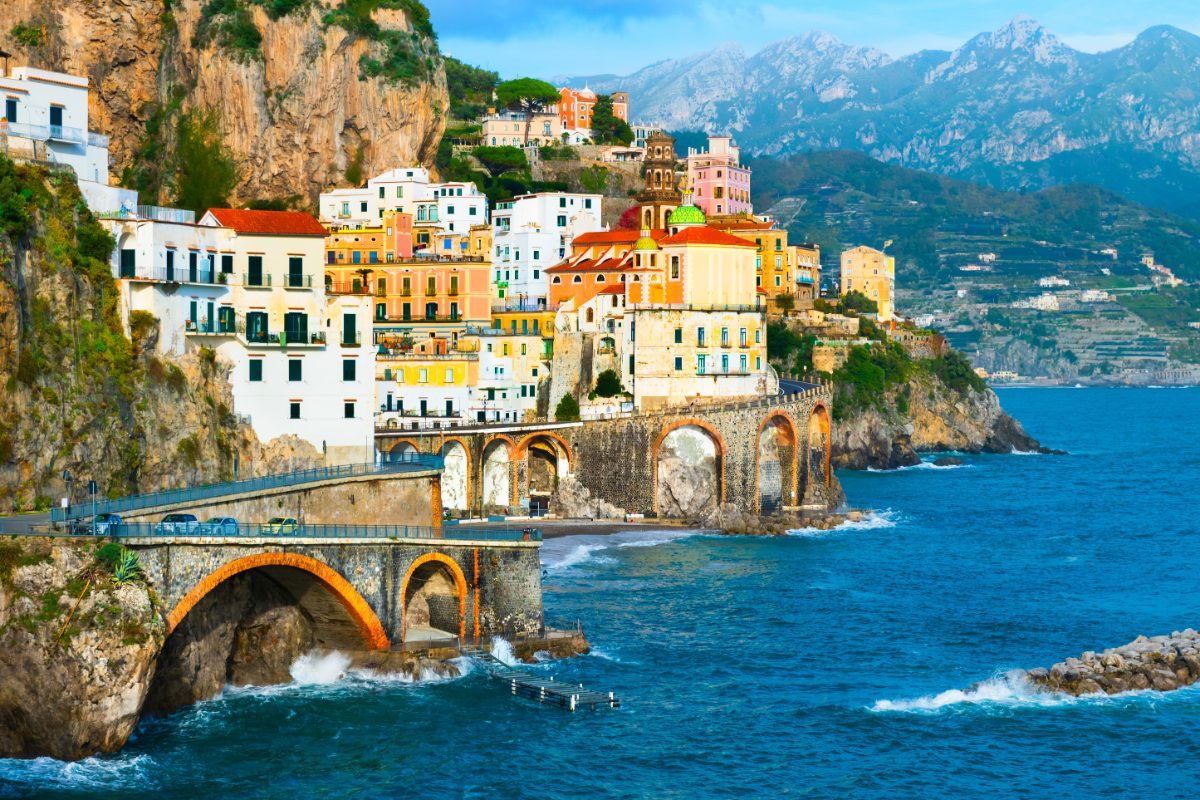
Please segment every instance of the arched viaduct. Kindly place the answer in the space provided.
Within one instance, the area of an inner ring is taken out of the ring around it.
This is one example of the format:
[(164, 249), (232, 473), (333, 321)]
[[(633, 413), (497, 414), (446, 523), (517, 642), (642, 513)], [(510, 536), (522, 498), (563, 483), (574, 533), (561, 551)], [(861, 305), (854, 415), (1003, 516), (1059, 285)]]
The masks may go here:
[(414, 452), (443, 455), (446, 464), (441, 480), (442, 504), (460, 514), (512, 513), (544, 506), (561, 478), (572, 474), (592, 495), (628, 512), (677, 517), (696, 517), (703, 507), (726, 501), (744, 510), (766, 513), (785, 507), (829, 508), (837, 496), (830, 464), (831, 392), (823, 385), (792, 394), (719, 405), (707, 404), (648, 414), (585, 422), (414, 430), (378, 429), (376, 442), (384, 459)]

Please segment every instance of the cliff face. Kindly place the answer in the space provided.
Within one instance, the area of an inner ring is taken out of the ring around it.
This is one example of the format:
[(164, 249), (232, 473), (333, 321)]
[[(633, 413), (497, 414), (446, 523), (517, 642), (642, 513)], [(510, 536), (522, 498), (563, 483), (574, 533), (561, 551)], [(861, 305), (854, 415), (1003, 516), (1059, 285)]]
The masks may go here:
[(891, 469), (919, 463), (918, 453), (946, 451), (1008, 453), (1015, 451), (1045, 451), (1038, 442), (1027, 434), (1019, 423), (1002, 410), (996, 394), (990, 390), (957, 392), (924, 374), (901, 386), (888, 389), (878, 406), (854, 411), (833, 425), (832, 460), (837, 469)]
[[(162, 0), (97, 0), (93, 2), (14, 0), (0, 7), (0, 31), (9, 32), (17, 23), (42, 27), (42, 42), (30, 47), (5, 36), (5, 48), (14, 51), (14, 63), (88, 75), (92, 82), (93, 126), (110, 135), (114, 176), (134, 165), (155, 112), (218, 111), (220, 137), (240, 164), (241, 181), (233, 201), (300, 195), (311, 202), (321, 190), (342, 181), (349, 165), (358, 162), (364, 177), (391, 167), (432, 161), (445, 124), (444, 112), (449, 103), (441, 61), (434, 51), (419, 77), (403, 82), (381, 75), (363, 77), (360, 59), (387, 60), (387, 45), (377, 37), (351, 32), (323, 20), (326, 8), (313, 2), (274, 20), (260, 4), (248, 2), (242, 6), (261, 43), (254, 53), (232, 48), (216, 36), (197, 36), (198, 27), (211, 23), (211, 3), (200, 0), (174, 0), (166, 9)], [(404, 11), (379, 9), (372, 18), (380, 31), (418, 39)], [(170, 113), (164, 129), (169, 137)]]
[(20, 546), (10, 543), (0, 544), (0, 757), (49, 756), (67, 760), (120, 749), (134, 730), (154, 672), (155, 659), (163, 642), (163, 620), (145, 585), (140, 582), (117, 583), (98, 545), (25, 539)]

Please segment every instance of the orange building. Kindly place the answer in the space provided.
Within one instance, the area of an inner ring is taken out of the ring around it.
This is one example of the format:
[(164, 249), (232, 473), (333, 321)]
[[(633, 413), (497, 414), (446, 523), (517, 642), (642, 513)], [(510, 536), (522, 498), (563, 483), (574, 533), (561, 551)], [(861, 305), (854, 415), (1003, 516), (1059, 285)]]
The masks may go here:
[[(588, 88), (577, 90), (566, 87), (560, 88), (559, 114), (563, 130), (591, 130), (593, 109), (598, 96)], [(628, 94), (624, 92), (613, 92), (610, 96), (612, 97), (614, 114), (617, 118), (628, 122)]]
[[(549, 280), (549, 307), (553, 309), (570, 299), (577, 308), (613, 286), (621, 286), (630, 278), (629, 271), (639, 263), (633, 256), (634, 246), (644, 237), (642, 232), (631, 230), (612, 230), (586, 233), (572, 241), (572, 255), (565, 261), (546, 270)], [(646, 231), (652, 243), (668, 235), (666, 230)]]
[(364, 265), (388, 264), (411, 258), (413, 253), (413, 219), (411, 214), (394, 211), (385, 211), (378, 226), (346, 225), (329, 226), (325, 244), (327, 273), (334, 276), (334, 283), (352, 280), (358, 268)]

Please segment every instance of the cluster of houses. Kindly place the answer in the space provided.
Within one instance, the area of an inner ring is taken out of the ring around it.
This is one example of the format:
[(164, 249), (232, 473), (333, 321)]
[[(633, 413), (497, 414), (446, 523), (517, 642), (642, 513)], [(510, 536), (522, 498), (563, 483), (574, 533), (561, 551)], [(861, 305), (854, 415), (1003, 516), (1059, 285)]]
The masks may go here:
[[(373, 177), (360, 187), (334, 189), (319, 196), (318, 217), (305, 212), (210, 208), (199, 220), (190, 211), (139, 205), (135, 193), (109, 184), (106, 139), (88, 131), (87, 79), (25, 68), (0, 79), (0, 92), (9, 100), (0, 132), (0, 151), (74, 169), (87, 201), (116, 241), (111, 263), (125, 319), (144, 311), (158, 319), (160, 352), (173, 356), (208, 347), (229, 370), (235, 409), (264, 441), (290, 434), (309, 442), (332, 464), (373, 461), (375, 430), (520, 423), (550, 417), (565, 394), (575, 397), (585, 418), (756, 396), (776, 391), (779, 380), (766, 360), (766, 317), (818, 296), (822, 277), (818, 246), (788, 241), (788, 232), (751, 208), (749, 175), (731, 138), (713, 136), (707, 150), (678, 158), (671, 136), (653, 131), (644, 140), (645, 187), (638, 195), (637, 227), (610, 229), (602, 223), (605, 196), (559, 191), (526, 195), (492, 206), (473, 183), (439, 182), (423, 166), (399, 167)], [(890, 310), (892, 263), (864, 254), (852, 288), (874, 294)], [(605, 398), (592, 391), (600, 374), (612, 370), (623, 391)], [(559, 110), (558, 124), (583, 129), (588, 116)]]

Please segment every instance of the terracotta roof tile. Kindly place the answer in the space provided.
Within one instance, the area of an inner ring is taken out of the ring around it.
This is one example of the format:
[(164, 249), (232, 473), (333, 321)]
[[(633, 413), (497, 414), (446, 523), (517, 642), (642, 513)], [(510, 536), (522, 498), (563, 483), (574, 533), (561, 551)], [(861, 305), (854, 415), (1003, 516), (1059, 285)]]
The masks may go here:
[(295, 236), (327, 236), (327, 229), (316, 219), (306, 212), (249, 210), (243, 209), (219, 209), (215, 208), (208, 211), (220, 225), (233, 229), (242, 234), (288, 235)]
[(683, 228), (676, 234), (665, 239), (659, 243), (664, 246), (679, 244), (714, 245), (758, 248), (754, 243), (721, 231), (705, 226)]
[[(620, 229), (615, 230), (590, 232), (582, 234), (573, 240), (572, 245), (588, 245), (634, 243), (641, 237), (640, 230)], [(659, 229), (651, 231), (651, 237), (657, 241), (667, 236), (666, 230)]]
[(615, 285), (609, 286), (602, 290), (601, 290), (600, 294), (625, 294), (625, 284), (617, 284)]

